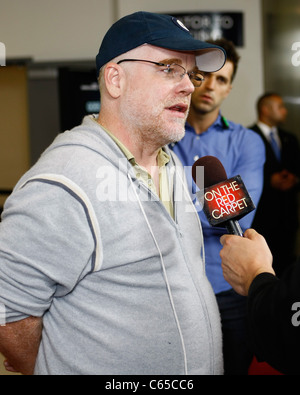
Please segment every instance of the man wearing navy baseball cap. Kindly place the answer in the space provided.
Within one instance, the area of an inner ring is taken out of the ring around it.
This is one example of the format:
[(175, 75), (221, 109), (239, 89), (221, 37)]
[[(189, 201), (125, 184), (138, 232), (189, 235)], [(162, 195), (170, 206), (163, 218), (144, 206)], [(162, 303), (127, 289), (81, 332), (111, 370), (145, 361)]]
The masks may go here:
[(177, 51), (190, 52), (195, 53), (197, 67), (204, 72), (213, 72), (222, 68), (225, 62), (225, 52), (223, 48), (194, 39), (182, 22), (176, 18), (168, 15), (162, 15), (146, 12), (136, 12), (136, 13), (126, 16), (115, 23), (108, 31), (103, 40), (98, 54), (96, 60), (97, 72), (99, 72), (102, 66), (118, 56), (144, 44), (150, 44), (154, 46)]
[(225, 61), (225, 54), (220, 48), (194, 39), (181, 22), (171, 16), (139, 12), (121, 19), (113, 25), (104, 38), (97, 57), (97, 68), (101, 97), (100, 114), (85, 117), (80, 126), (59, 135), (34, 166), (21, 179), (6, 204), (0, 226), (0, 326), (0, 350), (7, 358), (6, 366), (26, 374), (49, 375), (55, 374), (108, 375), (190, 375), (223, 373), (222, 340), (219, 312), (213, 291), (205, 275), (203, 238), (199, 219), (189, 195), (181, 163), (166, 145), (183, 137), (192, 92), (205, 78), (204, 72), (220, 69)]

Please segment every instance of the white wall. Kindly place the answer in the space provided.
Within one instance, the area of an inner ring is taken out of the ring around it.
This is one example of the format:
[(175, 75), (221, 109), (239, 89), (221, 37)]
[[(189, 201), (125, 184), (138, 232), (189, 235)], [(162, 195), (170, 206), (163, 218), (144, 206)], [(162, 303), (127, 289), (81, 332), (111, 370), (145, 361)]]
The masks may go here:
[(261, 24), (260, 0), (189, 0), (185, 1), (179, 0), (55, 0), (0, 0), (0, 42), (6, 44), (7, 58), (26, 57), (31, 57), (36, 61), (67, 60), (94, 59), (100, 45), (103, 35), (116, 18), (132, 12), (141, 10), (157, 12), (214, 11), (239, 11), (244, 13), (245, 33), (245, 47), (239, 50), (242, 58), (232, 93), (223, 106), (223, 113), (230, 119), (247, 125), (255, 120), (255, 102), (257, 98), (263, 91), (262, 29)]
[(114, 1), (110, 0), (0, 0), (0, 41), (6, 45), (7, 58), (24, 57), (32, 57), (37, 61), (81, 59), (91, 59), (97, 54), (102, 38), (114, 19), (113, 9)]

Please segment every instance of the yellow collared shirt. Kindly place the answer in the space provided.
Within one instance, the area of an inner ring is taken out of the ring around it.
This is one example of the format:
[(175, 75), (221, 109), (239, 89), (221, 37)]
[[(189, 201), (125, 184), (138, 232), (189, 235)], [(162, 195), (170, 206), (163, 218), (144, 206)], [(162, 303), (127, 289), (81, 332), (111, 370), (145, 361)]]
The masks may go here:
[(173, 202), (172, 197), (172, 192), (170, 189), (170, 185), (167, 172), (166, 165), (170, 160), (169, 155), (162, 149), (159, 150), (157, 158), (157, 161), (159, 169), (159, 195), (157, 192), (154, 181), (152, 177), (145, 168), (139, 165), (132, 154), (124, 144), (120, 141), (115, 136), (102, 126), (101, 126), (106, 132), (115, 142), (117, 144), (133, 167), (135, 171), (137, 179), (141, 181), (154, 193), (159, 196), (159, 197), (169, 214), (174, 218)]

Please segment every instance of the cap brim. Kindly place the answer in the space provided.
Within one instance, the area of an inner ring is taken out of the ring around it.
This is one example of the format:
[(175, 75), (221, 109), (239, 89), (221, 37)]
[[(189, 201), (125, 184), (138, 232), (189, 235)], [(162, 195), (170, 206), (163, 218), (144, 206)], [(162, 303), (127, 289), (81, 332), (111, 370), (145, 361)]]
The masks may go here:
[(177, 41), (168, 39), (164, 40), (158, 39), (160, 40), (154, 40), (148, 44), (160, 47), (181, 52), (191, 52), (195, 53), (196, 59), (196, 63), (199, 70), (206, 72), (213, 72), (217, 71), (223, 67), (226, 61), (226, 53), (224, 49), (215, 45), (203, 42), (202, 48), (199, 48), (199, 42), (196, 40), (175, 40)]
[(215, 48), (210, 48), (212, 49), (207, 49), (199, 51), (198, 55), (196, 52), (196, 63), (199, 70), (206, 72), (214, 72), (220, 70), (224, 65), (226, 60), (226, 56), (223, 51), (223, 50)]

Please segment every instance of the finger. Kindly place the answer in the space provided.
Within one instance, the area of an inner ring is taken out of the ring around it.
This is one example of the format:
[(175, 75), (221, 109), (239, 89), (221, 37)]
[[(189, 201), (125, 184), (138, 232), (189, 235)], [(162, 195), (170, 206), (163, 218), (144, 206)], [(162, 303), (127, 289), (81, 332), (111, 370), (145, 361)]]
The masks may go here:
[(220, 241), (220, 242), (223, 247), (225, 243), (228, 235), (225, 234), (221, 236)]
[(17, 373), (17, 369), (16, 371), (13, 366), (6, 360), (5, 359), (4, 364), (5, 368), (7, 371)]
[(248, 238), (248, 239), (252, 240), (256, 239), (259, 234), (254, 229), (250, 228), (251, 229), (247, 229), (244, 233), (244, 237)]
[(256, 241), (262, 243), (267, 244), (266, 240), (263, 235), (262, 235), (253, 229), (248, 229), (244, 234), (245, 237), (252, 241)]
[(225, 234), (221, 236), (220, 241), (220, 242), (222, 245), (223, 246), (227, 243), (233, 238), (236, 237), (235, 235)]

